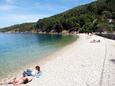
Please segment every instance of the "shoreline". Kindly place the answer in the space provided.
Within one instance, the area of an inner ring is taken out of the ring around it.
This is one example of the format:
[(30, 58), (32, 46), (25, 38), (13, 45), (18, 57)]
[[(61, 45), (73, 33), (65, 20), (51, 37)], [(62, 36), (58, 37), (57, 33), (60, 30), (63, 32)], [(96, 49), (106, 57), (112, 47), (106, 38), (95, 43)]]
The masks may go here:
[[(114, 54), (115, 48), (115, 41), (98, 36), (95, 35), (89, 36), (85, 34), (78, 34), (79, 38), (75, 41), (74, 42), (69, 44), (55, 52), (54, 53), (47, 56), (39, 61), (41, 62), (37, 61), (34, 63), (29, 65), (28, 67), (33, 68), (36, 64), (41, 63), (39, 64), (41, 68), (42, 74), (39, 78), (34, 78), (32, 81), (25, 85), (20, 85), (23, 86), (63, 86), (103, 86), (114, 86), (115, 84), (114, 79), (115, 81), (115, 72), (114, 74), (115, 67), (114, 69), (115, 63), (114, 61), (115, 57), (115, 52)], [(92, 43), (90, 43), (93, 39), (100, 40), (100, 42)], [(106, 53), (105, 50), (105, 49), (107, 49)], [(109, 75), (109, 79), (108, 77)]]
[(97, 34), (97, 35), (110, 39), (115, 40), (115, 34)]
[[(49, 55), (49, 59), (42, 65), (40, 65), (43, 73), (40, 77), (41, 78), (34, 78), (34, 80), (26, 85), (23, 86), (46, 86), (47, 83), (47, 86), (100, 86), (99, 84), (101, 83), (101, 86), (114, 86), (115, 85), (114, 80), (114, 74), (115, 76), (114, 69), (114, 65), (110, 60), (111, 58), (115, 59), (115, 53), (114, 55), (115, 47), (113, 47), (113, 45), (115, 42), (115, 41), (98, 36), (94, 35), (89, 37), (88, 38), (86, 34), (79, 34), (79, 36), (78, 40), (65, 47), (57, 52), (50, 56)], [(99, 40), (102, 42), (98, 43), (90, 43), (93, 39)], [(106, 60), (105, 57), (105, 43), (108, 48), (106, 55)], [(109, 71), (111, 67), (111, 72), (110, 70), (108, 74), (108, 69)], [(110, 76), (110, 78), (106, 78), (109, 76)], [(110, 55), (108, 54), (111, 53)], [(105, 82), (108, 81), (110, 82)], [(103, 60), (105, 59), (105, 61)], [(103, 66), (104, 64), (104, 68)], [(103, 71), (103, 75), (102, 73)], [(104, 78), (101, 78), (102, 77)]]
[[(29, 64), (24, 65), (24, 67), (15, 71), (13, 73), (12, 72), (10, 76), (10, 73), (6, 78), (5, 76), (2, 80), (1, 78), (0, 81), (2, 81), (6, 80), (6, 81), (12, 78), (9, 77), (17, 77), (21, 75), (23, 71), (29, 68), (31, 69), (35, 69), (33, 68), (37, 65), (41, 66), (45, 64), (50, 60), (54, 59), (56, 58), (53, 58), (53, 56), (51, 55), (53, 55), (61, 50), (69, 45), (70, 45), (76, 41), (77, 40), (78, 40), (79, 37), (77, 35), (73, 35), (77, 37), (77, 39), (73, 41), (71, 42), (70, 42), (62, 47), (61, 47), (58, 49), (52, 52), (51, 52), (46, 55), (42, 56), (34, 62), (33, 62)], [(51, 59), (50, 57), (51, 57), (52, 57)], [(59, 35), (59, 34), (58, 33), (58, 35)], [(61, 35), (61, 34), (60, 33), (60, 35)], [(63, 33), (63, 35), (64, 35), (64, 34)]]

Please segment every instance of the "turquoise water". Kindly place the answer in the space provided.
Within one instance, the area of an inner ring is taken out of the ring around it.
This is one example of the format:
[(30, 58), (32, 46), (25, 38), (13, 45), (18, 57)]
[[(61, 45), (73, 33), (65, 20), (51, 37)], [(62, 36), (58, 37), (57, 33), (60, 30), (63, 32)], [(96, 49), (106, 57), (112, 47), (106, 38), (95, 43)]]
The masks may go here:
[(10, 33), (0, 33), (0, 78), (4, 78), (5, 77), (11, 73), (13, 73), (13, 72), (22, 68), (28, 64), (28, 63), (30, 64), (37, 60), (38, 60), (42, 57), (49, 54), (49, 53), (53, 53), (55, 51), (68, 44), (69, 43), (70, 43), (75, 40), (76, 40), (76, 37), (70, 36), (55, 35), (41, 34), (25, 33), (14, 33), (16, 34)]

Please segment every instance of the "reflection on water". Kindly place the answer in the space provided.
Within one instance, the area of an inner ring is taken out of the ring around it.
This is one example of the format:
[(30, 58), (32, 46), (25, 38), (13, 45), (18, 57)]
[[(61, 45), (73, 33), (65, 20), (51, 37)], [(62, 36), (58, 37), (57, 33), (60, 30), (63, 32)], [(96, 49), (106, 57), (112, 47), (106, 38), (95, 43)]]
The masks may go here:
[(35, 61), (37, 59), (55, 51), (60, 48), (73, 41), (77, 38), (76, 37), (70, 36), (54, 35), (39, 34), (25, 33), (10, 34), (6, 33), (0, 33), (0, 78), (7, 76), (9, 73), (14, 72), (14, 71), (22, 68), (29, 63), (31, 63)]

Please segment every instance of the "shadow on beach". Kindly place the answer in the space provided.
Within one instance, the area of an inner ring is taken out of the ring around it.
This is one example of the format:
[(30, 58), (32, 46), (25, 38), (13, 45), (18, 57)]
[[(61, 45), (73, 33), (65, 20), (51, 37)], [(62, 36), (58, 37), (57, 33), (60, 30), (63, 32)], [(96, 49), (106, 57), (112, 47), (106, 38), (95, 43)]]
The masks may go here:
[(115, 64), (115, 59), (110, 59), (111, 62)]

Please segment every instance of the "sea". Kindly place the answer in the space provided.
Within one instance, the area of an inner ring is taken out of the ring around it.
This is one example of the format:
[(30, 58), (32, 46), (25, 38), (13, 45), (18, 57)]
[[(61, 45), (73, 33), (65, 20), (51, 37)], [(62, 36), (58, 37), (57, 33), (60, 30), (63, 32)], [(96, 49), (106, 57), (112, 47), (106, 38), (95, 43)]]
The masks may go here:
[(68, 35), (61, 35), (45, 34), (29, 33), (0, 33), (0, 79), (7, 78), (5, 77), (11, 76), (18, 70), (19, 70), (23, 69), (26, 65), (31, 64), (37, 60), (40, 60), (42, 57), (42, 59), (49, 54), (53, 53), (70, 43), (71, 43), (77, 39), (77, 37), (76, 36)]

